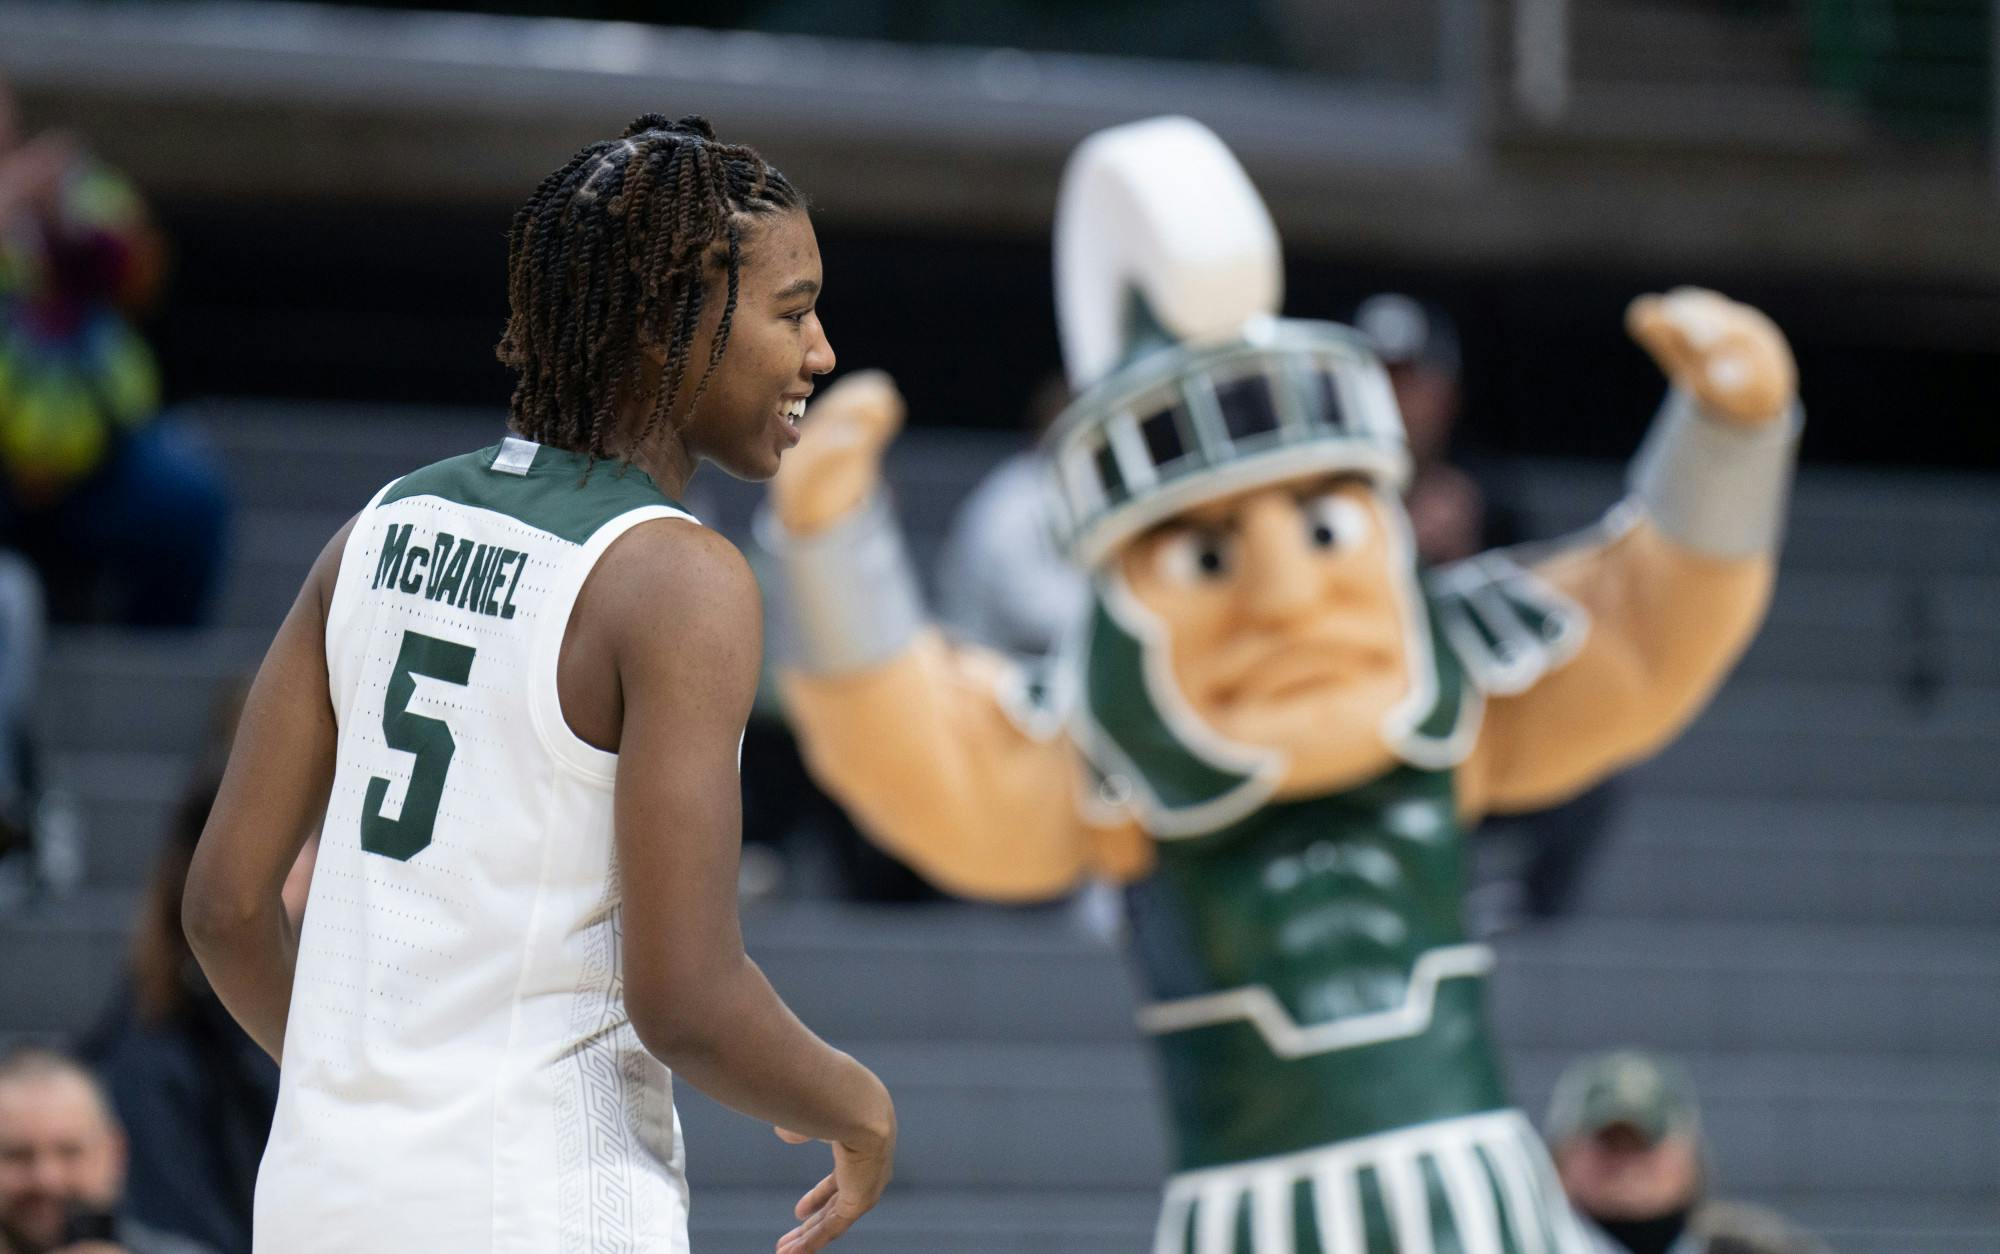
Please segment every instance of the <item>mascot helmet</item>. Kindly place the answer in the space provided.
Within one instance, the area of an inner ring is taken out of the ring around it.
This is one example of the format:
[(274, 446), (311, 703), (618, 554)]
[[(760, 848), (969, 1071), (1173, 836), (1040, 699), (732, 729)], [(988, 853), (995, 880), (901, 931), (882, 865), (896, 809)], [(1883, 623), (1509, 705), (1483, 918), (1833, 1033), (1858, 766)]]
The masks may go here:
[(1398, 491), (1410, 472), (1402, 425), (1384, 369), (1361, 335), (1338, 324), (1277, 318), (1282, 282), (1278, 236), (1262, 201), (1233, 156), (1214, 134), (1191, 119), (1168, 116), (1102, 131), (1081, 143), (1065, 170), (1056, 216), (1055, 272), (1059, 322), (1068, 378), (1077, 397), (1052, 427), (1044, 443), (1050, 513), (1059, 546), (1085, 568), (1095, 567), (1125, 541), (1191, 505), (1258, 486), (1320, 472), (1354, 471)]
[(1178, 691), (1165, 651), (1165, 625), (1138, 603), (1111, 557), (1130, 539), (1196, 504), (1317, 474), (1357, 473), (1385, 498), (1396, 606), (1405, 637), (1411, 688), (1378, 729), (1387, 747), (1405, 762), (1434, 767), (1459, 760), (1478, 722), (1478, 703), (1431, 619), (1399, 499), (1411, 471), (1402, 423), (1385, 370), (1363, 335), (1338, 324), (1279, 318), (1281, 267), (1276, 228), (1243, 170), (1215, 134), (1189, 119), (1169, 116), (1114, 128), (1087, 138), (1070, 160), (1060, 189), (1055, 236), (1057, 313), (1069, 382), (1078, 395), (1044, 437), (1044, 481), (1055, 540), (1093, 579), (1093, 610), (1070, 655), (1071, 726), (1107, 801), (1135, 812), (1156, 837), (1198, 837), (1241, 819), (1272, 798), (1287, 767), (1284, 751), (1228, 741), (1202, 722)]

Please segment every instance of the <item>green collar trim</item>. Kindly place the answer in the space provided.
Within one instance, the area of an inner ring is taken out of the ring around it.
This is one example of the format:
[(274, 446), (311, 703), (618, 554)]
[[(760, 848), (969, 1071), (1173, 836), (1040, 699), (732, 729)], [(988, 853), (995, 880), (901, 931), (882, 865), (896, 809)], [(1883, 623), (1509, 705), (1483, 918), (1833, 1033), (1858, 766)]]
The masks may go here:
[(470, 507), (497, 512), (574, 544), (582, 544), (609, 520), (636, 508), (661, 505), (688, 515), (688, 510), (666, 495), (646, 472), (637, 467), (545, 445), (537, 446), (527, 470), (497, 465), (504, 445), (498, 444), (424, 467), (395, 482), (381, 497), (380, 506), (419, 496), (431, 496)]

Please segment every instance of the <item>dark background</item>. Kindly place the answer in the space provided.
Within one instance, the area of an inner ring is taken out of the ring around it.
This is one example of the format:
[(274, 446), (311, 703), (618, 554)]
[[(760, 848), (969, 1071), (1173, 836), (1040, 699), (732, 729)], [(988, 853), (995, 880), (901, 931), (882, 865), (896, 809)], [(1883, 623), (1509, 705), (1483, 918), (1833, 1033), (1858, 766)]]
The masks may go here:
[[(1427, 267), (1418, 259), (1293, 253), (1288, 262), (1286, 313), (1343, 320), (1367, 293), (1396, 288), (1436, 302), (1457, 318), (1465, 350), (1466, 443), (1474, 452), (1627, 457), (1661, 391), (1658, 370), (1622, 333), (1622, 310), (1633, 294), (1688, 283), (1712, 286), (1765, 309), (1794, 341), (1809, 415), (1804, 454), (1810, 464), (2000, 468), (2000, 431), (1991, 402), (2000, 391), (2000, 359), (1980, 342), (1994, 333), (1982, 289), (1956, 293), (1933, 284), (1745, 273), (1647, 273), (1575, 267)], [(504, 318), (507, 206), (167, 201), (154, 206), (175, 250), (172, 277), (151, 329), (174, 398), (217, 394), (502, 407), (511, 384), (492, 354)], [(843, 369), (874, 365), (892, 372), (911, 399), (913, 424), (1004, 428), (1017, 423), (1028, 390), (1059, 365), (1046, 234), (970, 235), (861, 226), (822, 216), (818, 223), (828, 287), (820, 308)]]

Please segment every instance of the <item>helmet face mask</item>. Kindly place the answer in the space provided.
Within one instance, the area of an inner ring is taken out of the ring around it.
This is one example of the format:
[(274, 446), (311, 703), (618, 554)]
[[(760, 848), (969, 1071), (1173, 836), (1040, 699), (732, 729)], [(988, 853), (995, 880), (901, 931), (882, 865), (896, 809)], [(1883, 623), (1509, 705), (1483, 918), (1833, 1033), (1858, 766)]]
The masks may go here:
[(1189, 347), (1141, 335), (1127, 364), (1076, 399), (1059, 418), (1044, 441), (1051, 514), (1059, 547), (1088, 569), (1099, 565), (1124, 542), (1192, 505), (1283, 480), (1343, 472), (1356, 472), (1397, 491), (1407, 479), (1409, 462), (1394, 396), (1383, 367), (1357, 334), (1337, 324), (1260, 317), (1246, 326), (1241, 337), (1210, 347)]

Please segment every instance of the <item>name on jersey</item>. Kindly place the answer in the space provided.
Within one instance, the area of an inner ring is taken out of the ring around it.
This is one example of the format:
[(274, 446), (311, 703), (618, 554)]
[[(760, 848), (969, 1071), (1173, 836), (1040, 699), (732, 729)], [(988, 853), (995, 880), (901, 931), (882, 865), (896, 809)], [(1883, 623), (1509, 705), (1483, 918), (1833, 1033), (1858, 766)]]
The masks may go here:
[(527, 555), (515, 549), (481, 544), (440, 531), (430, 544), (411, 544), (414, 524), (392, 525), (387, 529), (371, 588), (386, 588), (490, 616), (511, 619), (516, 614), (514, 601)]

